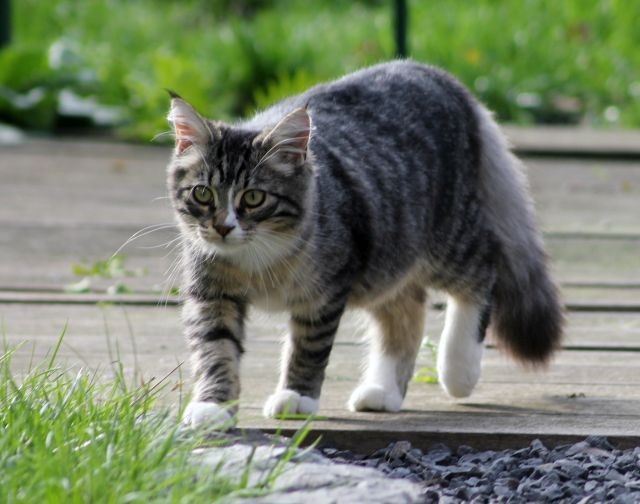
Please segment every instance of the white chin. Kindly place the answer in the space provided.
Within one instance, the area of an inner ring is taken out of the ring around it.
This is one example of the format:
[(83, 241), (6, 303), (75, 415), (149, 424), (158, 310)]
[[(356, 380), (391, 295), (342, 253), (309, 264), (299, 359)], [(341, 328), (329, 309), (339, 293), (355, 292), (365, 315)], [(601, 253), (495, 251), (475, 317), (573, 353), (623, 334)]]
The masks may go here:
[(199, 242), (203, 249), (209, 253), (213, 253), (217, 255), (231, 255), (238, 252), (242, 247), (243, 243), (241, 242), (225, 240), (218, 240), (214, 241), (205, 239), (201, 237)]

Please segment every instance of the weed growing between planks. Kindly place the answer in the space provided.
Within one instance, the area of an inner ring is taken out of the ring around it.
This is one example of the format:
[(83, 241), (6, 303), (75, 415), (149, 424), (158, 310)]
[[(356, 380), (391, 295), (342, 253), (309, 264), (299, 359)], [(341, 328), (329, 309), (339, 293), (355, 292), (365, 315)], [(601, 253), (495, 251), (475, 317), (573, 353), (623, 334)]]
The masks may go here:
[(123, 282), (120, 279), (126, 277), (140, 277), (147, 274), (146, 269), (129, 269), (125, 267), (126, 258), (124, 255), (116, 254), (105, 260), (99, 260), (90, 265), (78, 264), (72, 264), (72, 270), (75, 275), (83, 278), (80, 281), (75, 283), (66, 285), (64, 291), (72, 293), (86, 293), (91, 291), (92, 283), (92, 279), (119, 279), (113, 284), (107, 288), (107, 294), (126, 294), (133, 291)]
[(421, 367), (417, 370), (414, 377), (414, 381), (422, 383), (434, 384), (438, 384), (438, 377), (436, 365), (438, 348), (436, 343), (429, 338), (427, 336), (423, 341), (421, 346), (420, 353), (430, 365)]
[[(65, 335), (63, 331), (49, 358), (27, 370), (23, 376), (15, 376), (11, 368), (12, 356), (20, 347), (6, 349), (0, 360), (0, 485), (4, 502), (31, 502), (35, 503), (64, 502), (194, 502), (211, 501), (234, 492), (267, 492), (283, 466), (279, 465), (254, 489), (247, 488), (248, 477), (232, 482), (222, 477), (210, 467), (193, 464), (192, 452), (196, 447), (213, 444), (206, 432), (183, 428), (178, 420), (166, 410), (153, 409), (158, 392), (158, 384), (128, 385), (121, 366), (114, 365), (115, 378), (107, 383), (98, 380), (97, 374), (83, 369), (73, 373), (60, 367), (55, 360)], [(286, 461), (292, 457), (305, 431), (292, 440), (282, 459)]]

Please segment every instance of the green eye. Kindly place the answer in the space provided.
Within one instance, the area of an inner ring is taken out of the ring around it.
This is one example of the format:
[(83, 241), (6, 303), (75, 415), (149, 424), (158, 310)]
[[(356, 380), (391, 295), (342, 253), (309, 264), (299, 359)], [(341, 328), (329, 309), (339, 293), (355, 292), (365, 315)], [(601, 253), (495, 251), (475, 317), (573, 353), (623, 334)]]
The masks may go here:
[(212, 190), (206, 186), (202, 185), (198, 185), (193, 188), (191, 195), (194, 201), (199, 204), (204, 205), (208, 205), (214, 202), (214, 194)]
[(259, 206), (263, 204), (265, 200), (266, 196), (265, 192), (258, 190), (248, 190), (243, 194), (242, 199), (245, 205), (250, 208), (254, 208)]

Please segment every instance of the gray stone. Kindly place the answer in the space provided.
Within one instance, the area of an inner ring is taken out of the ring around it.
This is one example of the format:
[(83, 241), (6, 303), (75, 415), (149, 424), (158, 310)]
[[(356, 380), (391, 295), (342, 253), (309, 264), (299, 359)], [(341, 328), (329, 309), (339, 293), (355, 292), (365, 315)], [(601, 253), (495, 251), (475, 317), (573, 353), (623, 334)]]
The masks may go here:
[(425, 463), (439, 463), (445, 461), (449, 459), (452, 453), (450, 449), (444, 445), (434, 445), (424, 456), (423, 454), (422, 461)]
[(269, 487), (269, 493), (262, 495), (247, 495), (242, 493), (228, 496), (226, 502), (283, 503), (341, 503), (360, 502), (383, 503), (407, 503), (422, 502), (422, 487), (405, 479), (394, 479), (384, 475), (380, 470), (347, 464), (334, 464), (314, 451), (299, 450), (291, 461), (282, 460), (286, 452), (286, 447), (256, 446), (237, 444), (230, 446), (198, 449), (194, 451), (194, 463), (209, 466), (218, 470), (220, 475), (232, 481), (237, 481), (246, 476), (249, 488), (264, 486)]
[(393, 444), (393, 446), (389, 452), (387, 456), (391, 459), (399, 459), (404, 458), (406, 454), (410, 452), (411, 448), (411, 443), (407, 441), (400, 441)]
[(591, 445), (585, 441), (581, 441), (581, 442), (576, 443), (568, 448), (565, 452), (566, 455), (571, 457), (578, 454), (585, 453), (585, 452)]
[(472, 447), (465, 445), (460, 445), (457, 450), (457, 454), (458, 456), (462, 456), (474, 452), (474, 450)]
[(625, 480), (624, 476), (614, 469), (610, 469), (606, 475), (606, 479), (609, 480), (617, 482), (623, 483)]
[(518, 481), (513, 478), (499, 478), (494, 484), (494, 491), (496, 495), (506, 497), (511, 496), (518, 487)]
[(613, 445), (611, 445), (605, 437), (599, 436), (588, 436), (586, 441), (590, 446), (610, 451), (614, 449)]
[(400, 467), (395, 469), (389, 473), (389, 476), (395, 478), (406, 478), (412, 471), (408, 468), (404, 467)]
[(601, 485), (601, 483), (597, 481), (594, 480), (590, 480), (586, 482), (584, 486), (584, 490), (587, 492), (591, 492)]
[(559, 460), (554, 463), (554, 467), (556, 467), (561, 473), (565, 474), (568, 479), (574, 479), (582, 477), (586, 474), (586, 470), (578, 463), (570, 460)]

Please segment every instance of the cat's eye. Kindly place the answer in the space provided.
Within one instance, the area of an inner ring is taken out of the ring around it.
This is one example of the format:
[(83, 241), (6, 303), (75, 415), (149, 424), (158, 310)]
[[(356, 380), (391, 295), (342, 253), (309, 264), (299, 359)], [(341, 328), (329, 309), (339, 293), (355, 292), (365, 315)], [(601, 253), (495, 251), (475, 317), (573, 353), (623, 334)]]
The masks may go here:
[(243, 203), (249, 208), (255, 208), (263, 204), (266, 198), (266, 194), (264, 191), (256, 190), (248, 190), (243, 194), (242, 199)]
[(203, 205), (209, 205), (215, 202), (215, 195), (212, 189), (206, 186), (202, 185), (196, 185), (192, 190), (191, 195), (192, 199), (197, 203)]

